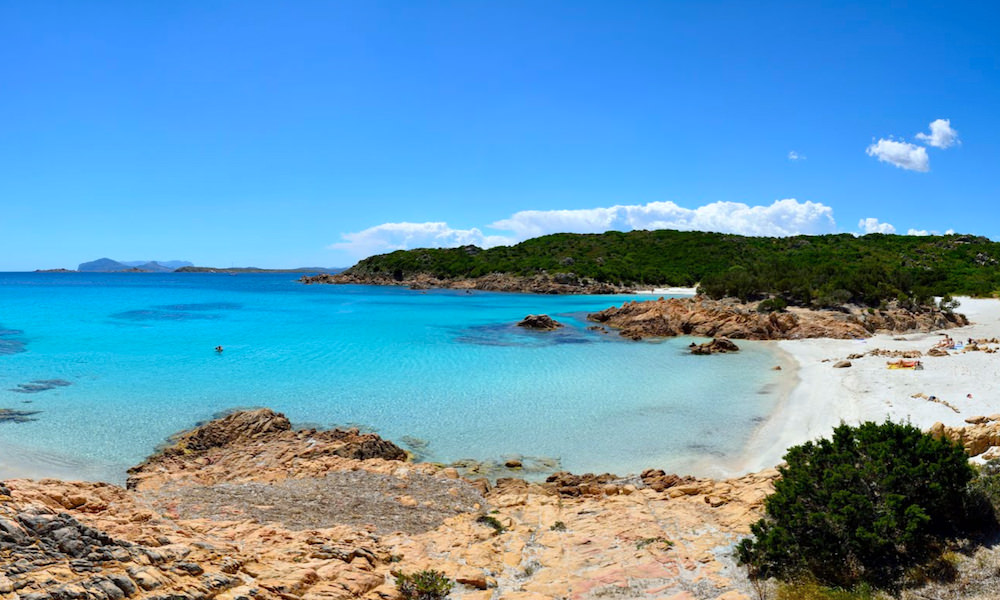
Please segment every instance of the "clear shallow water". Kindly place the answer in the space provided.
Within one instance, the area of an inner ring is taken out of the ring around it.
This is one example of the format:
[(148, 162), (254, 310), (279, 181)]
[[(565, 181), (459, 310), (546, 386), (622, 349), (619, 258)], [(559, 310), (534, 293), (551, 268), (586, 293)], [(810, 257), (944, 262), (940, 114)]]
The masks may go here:
[[(428, 460), (491, 459), (513, 454), (559, 458), (567, 470), (627, 473), (650, 467), (686, 472), (710, 458), (722, 463), (736, 455), (759, 422), (779, 399), (774, 391), (783, 374), (769, 370), (778, 360), (767, 345), (742, 342), (740, 354), (699, 358), (686, 353), (690, 338), (637, 343), (586, 330), (585, 314), (628, 300), (622, 296), (549, 296), (355, 286), (301, 285), (290, 275), (0, 273), (0, 408), (38, 412), (30, 422), (0, 422), (0, 477), (28, 474), (124, 481), (124, 469), (139, 462), (170, 434), (233, 407), (265, 406), (284, 412), (295, 423), (321, 426), (360, 424), (398, 442), (406, 435), (427, 441)], [(528, 313), (547, 313), (569, 326), (553, 334), (522, 331), (512, 325)]]

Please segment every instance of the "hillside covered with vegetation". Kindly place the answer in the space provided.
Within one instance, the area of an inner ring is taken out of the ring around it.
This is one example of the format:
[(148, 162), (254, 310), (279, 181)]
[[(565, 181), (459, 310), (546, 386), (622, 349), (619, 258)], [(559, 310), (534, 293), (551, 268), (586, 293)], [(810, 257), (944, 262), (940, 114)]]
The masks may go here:
[(442, 279), (469, 279), (499, 273), (523, 277), (570, 274), (579, 279), (628, 286), (699, 286), (702, 292), (713, 297), (736, 297), (746, 300), (758, 300), (773, 296), (792, 305), (831, 306), (847, 303), (874, 306), (890, 301), (925, 304), (932, 295), (955, 294), (985, 296), (1000, 290), (1000, 243), (972, 235), (914, 236), (871, 234), (859, 237), (849, 234), (772, 238), (689, 231), (658, 230), (588, 234), (557, 234), (531, 239), (516, 245), (482, 249), (474, 246), (446, 249), (421, 249), (401, 251), (365, 258), (345, 273), (356, 277), (391, 278), (401, 282), (421, 275)]

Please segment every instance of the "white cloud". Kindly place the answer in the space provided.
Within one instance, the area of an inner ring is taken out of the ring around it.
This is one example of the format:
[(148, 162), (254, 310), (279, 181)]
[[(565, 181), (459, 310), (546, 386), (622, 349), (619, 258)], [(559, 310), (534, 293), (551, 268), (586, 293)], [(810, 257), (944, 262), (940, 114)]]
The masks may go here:
[(808, 158), (804, 155), (801, 155), (797, 152), (793, 150), (788, 153), (788, 159), (794, 161), (802, 160), (806, 160)]
[(915, 137), (930, 146), (944, 149), (961, 143), (958, 137), (958, 132), (951, 128), (949, 119), (937, 119), (929, 124), (930, 134), (921, 133), (917, 133)]
[[(934, 230), (920, 230), (911, 228), (907, 231), (907, 235), (916, 236), (941, 235), (940, 231)], [(947, 229), (944, 233), (944, 235), (951, 235), (955, 233), (955, 229)]]
[(424, 247), (456, 247), (470, 244), (485, 247), (514, 243), (512, 239), (501, 236), (484, 235), (478, 228), (465, 229), (453, 229), (443, 222), (432, 222), (418, 223), (401, 222), (381, 224), (358, 232), (342, 234), (343, 241), (332, 244), (327, 248), (346, 251), (351, 257), (359, 258), (397, 250)]
[(889, 163), (904, 169), (922, 172), (929, 172), (929, 159), (925, 148), (906, 142), (883, 138), (872, 144), (866, 150), (867, 155), (877, 157), (879, 161)]
[(858, 226), (860, 230), (867, 234), (874, 233), (893, 234), (897, 231), (894, 226), (888, 223), (882, 223), (876, 218), (870, 218), (860, 219)]
[(490, 224), (491, 228), (513, 232), (518, 240), (559, 232), (596, 233), (612, 230), (627, 231), (637, 229), (671, 229), (712, 231), (747, 235), (784, 236), (802, 233), (819, 233), (832, 231), (835, 226), (832, 215), (832, 209), (819, 203), (799, 202), (794, 199), (777, 200), (769, 206), (749, 206), (743, 203), (725, 202), (712, 203), (693, 209), (684, 208), (672, 202), (653, 202), (643, 205), (619, 205), (603, 208), (543, 211), (520, 211), (509, 218)]
[(682, 207), (672, 202), (654, 202), (643, 205), (624, 205), (587, 209), (535, 211), (521, 211), (508, 218), (492, 223), (489, 228), (501, 231), (506, 235), (486, 235), (479, 228), (453, 229), (443, 222), (419, 223), (386, 223), (359, 232), (342, 234), (343, 241), (330, 245), (331, 249), (343, 250), (356, 258), (394, 250), (424, 247), (451, 247), (469, 244), (485, 247), (515, 243), (531, 238), (553, 233), (599, 233), (611, 230), (662, 229), (697, 230), (756, 236), (782, 236), (829, 233), (836, 230), (832, 208), (819, 203), (784, 198), (766, 206), (751, 206), (742, 203), (718, 202), (691, 209)]

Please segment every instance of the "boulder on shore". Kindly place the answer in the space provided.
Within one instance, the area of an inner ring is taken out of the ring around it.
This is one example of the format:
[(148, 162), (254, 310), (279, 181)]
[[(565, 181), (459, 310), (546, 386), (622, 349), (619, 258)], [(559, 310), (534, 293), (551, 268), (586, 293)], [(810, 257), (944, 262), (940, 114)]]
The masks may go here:
[(699, 355), (705, 355), (719, 353), (737, 352), (740, 348), (728, 338), (722, 337), (713, 339), (709, 342), (698, 344), (692, 343), (689, 347), (692, 354)]
[(548, 331), (552, 331), (564, 326), (544, 313), (539, 315), (527, 315), (524, 319), (517, 323), (517, 326), (535, 330)]

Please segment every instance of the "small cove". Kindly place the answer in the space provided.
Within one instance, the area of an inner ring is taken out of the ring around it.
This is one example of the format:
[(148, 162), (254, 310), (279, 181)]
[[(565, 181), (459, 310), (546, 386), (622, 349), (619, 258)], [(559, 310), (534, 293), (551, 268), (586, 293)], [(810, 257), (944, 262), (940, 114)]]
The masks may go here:
[[(637, 342), (587, 329), (586, 314), (641, 296), (548, 296), (357, 286), (303, 286), (291, 275), (0, 273), (0, 323), (17, 345), (17, 352), (0, 353), (0, 408), (36, 411), (31, 421), (0, 423), (0, 448), (16, 449), (0, 467), (0, 478), (15, 472), (123, 482), (125, 469), (139, 462), (170, 434), (235, 407), (266, 406), (286, 413), (293, 422), (321, 426), (359, 424), (401, 444), (407, 438), (427, 461), (494, 460), (513, 455), (556, 461), (562, 470), (627, 473), (652, 467), (684, 473), (712, 474), (737, 458), (759, 422), (773, 410), (793, 373), (770, 370), (780, 359), (768, 344), (742, 342), (739, 354), (701, 357), (687, 354), (688, 338)], [(567, 325), (555, 333), (526, 332), (512, 325), (529, 313), (547, 313)]]

